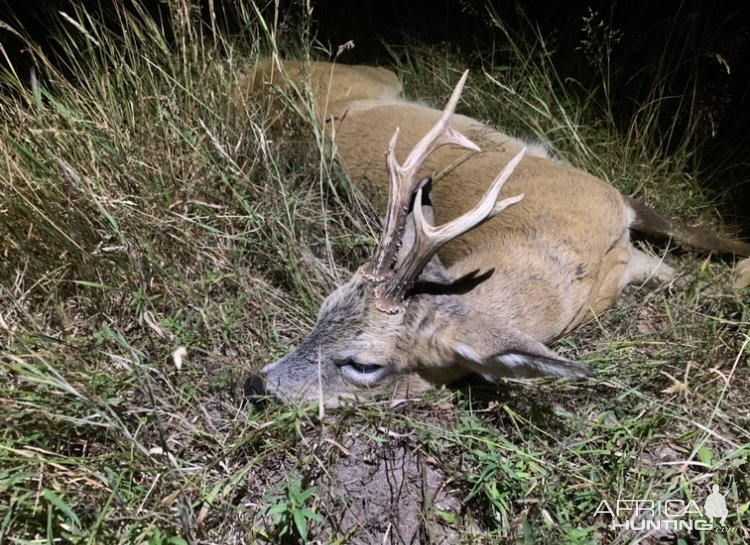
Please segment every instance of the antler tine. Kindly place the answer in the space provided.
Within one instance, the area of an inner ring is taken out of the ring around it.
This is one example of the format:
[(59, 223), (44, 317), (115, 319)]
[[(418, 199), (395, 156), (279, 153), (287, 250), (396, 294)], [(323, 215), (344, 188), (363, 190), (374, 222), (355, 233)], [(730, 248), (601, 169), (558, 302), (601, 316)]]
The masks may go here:
[(476, 206), (465, 214), (441, 226), (431, 226), (425, 219), (421, 208), (422, 186), (417, 191), (413, 214), (415, 229), (415, 239), (412, 249), (398, 266), (394, 276), (378, 289), (378, 308), (382, 311), (391, 313), (399, 311), (403, 306), (403, 298), (413, 286), (424, 268), (430, 260), (445, 244), (480, 225), (512, 205), (517, 203), (523, 199), (523, 194), (497, 201), (500, 191), (525, 154), (527, 148), (523, 148), (506, 166), (496, 178), (490, 188)]
[(469, 71), (465, 70), (457, 84), (439, 120), (433, 127), (418, 143), (408, 155), (401, 168), (404, 174), (413, 177), (421, 167), (427, 157), (441, 146), (452, 144), (477, 152), (481, 149), (470, 140), (452, 127), (450, 122), (463, 90)]
[(416, 175), (429, 155), (441, 147), (451, 144), (475, 151), (481, 151), (474, 143), (451, 126), (451, 118), (460, 98), (468, 73), (468, 69), (463, 74), (455, 88), (439, 120), (431, 129), (413, 148), (401, 166), (394, 155), (399, 132), (397, 128), (389, 144), (386, 160), (390, 179), (389, 201), (384, 228), (374, 257), (364, 268), (365, 275), (373, 281), (379, 282), (390, 276), (402, 239), (406, 219), (411, 198), (420, 182)]

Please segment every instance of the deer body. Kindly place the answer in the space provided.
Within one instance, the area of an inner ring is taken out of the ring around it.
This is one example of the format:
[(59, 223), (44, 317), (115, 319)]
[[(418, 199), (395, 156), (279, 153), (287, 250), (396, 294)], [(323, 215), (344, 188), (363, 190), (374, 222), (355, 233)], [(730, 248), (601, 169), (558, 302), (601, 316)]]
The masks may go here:
[[(637, 214), (626, 199), (608, 183), (548, 157), (543, 147), (530, 148), (522, 159), (518, 156), (527, 145), (465, 116), (451, 115), (465, 80), (461, 80), (445, 112), (400, 98), (401, 84), (393, 73), (380, 68), (287, 63), (281, 81), (308, 81), (320, 115), (352, 180), (383, 210), (392, 205), (376, 257), (325, 300), (314, 329), (296, 350), (263, 370), (269, 391), (284, 400), (312, 397), (369, 396), (375, 393), (412, 391), (451, 382), (471, 372), (487, 377), (584, 376), (587, 369), (560, 357), (544, 346), (612, 306), (627, 283), (651, 278), (666, 282), (676, 271), (631, 246), (629, 232)], [(440, 227), (453, 221), (457, 230), (448, 242), (431, 243)], [(278, 68), (267, 65), (258, 71), (263, 81), (279, 80)], [(448, 170), (436, 183), (421, 186), (420, 178)], [(424, 142), (431, 130), (438, 135), (432, 144)], [(500, 196), (490, 196), (489, 188), (501, 187)], [(472, 211), (481, 202), (490, 213)], [(508, 179), (491, 183), (502, 170)], [(414, 266), (409, 254), (422, 254)], [(482, 151), (467, 153), (475, 142)], [(391, 140), (388, 161), (383, 155)], [(417, 273), (401, 274), (411, 266)]]
[[(598, 314), (616, 299), (624, 272), (610, 274), (612, 268), (622, 269), (629, 259), (629, 210), (619, 193), (611, 185), (547, 158), (526, 156), (502, 190), (501, 197), (524, 194), (524, 199), (496, 218), (467, 233), (444, 248), (440, 256), (456, 278), (476, 269), (496, 271), (490, 278), (463, 296), (475, 307), (517, 326), (543, 342), (550, 341), (578, 325), (591, 307)], [(336, 146), (351, 177), (385, 210), (380, 198), (371, 196), (389, 179), (382, 154), (372, 153), (372, 142), (387, 142), (400, 121), (405, 127), (400, 132), (396, 155), (402, 158), (439, 118), (440, 112), (433, 110), (415, 112), (401, 104), (360, 112), (352, 118), (347, 115), (336, 130)], [(442, 224), (469, 210), (479, 201), (494, 177), (524, 146), (510, 137), (501, 142), (483, 141), (484, 126), (477, 131), (461, 130), (464, 134), (479, 145), (482, 151), (459, 165), (433, 186), (435, 223)], [(425, 162), (424, 173), (438, 172), (463, 158), (465, 151), (445, 148), (438, 151)], [(378, 121), (377, 125), (369, 127), (363, 123), (371, 112)]]

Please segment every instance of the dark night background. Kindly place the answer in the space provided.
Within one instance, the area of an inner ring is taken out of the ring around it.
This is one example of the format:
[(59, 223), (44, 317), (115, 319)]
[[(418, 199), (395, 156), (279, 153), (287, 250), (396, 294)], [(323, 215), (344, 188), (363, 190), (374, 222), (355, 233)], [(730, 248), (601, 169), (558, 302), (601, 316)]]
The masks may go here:
[[(700, 120), (694, 139), (701, 149), (695, 167), (702, 173), (701, 182), (709, 192), (725, 196), (722, 211), (729, 222), (741, 223), (744, 236), (750, 238), (750, 81), (750, 3), (745, 0), (718, 2), (692, 0), (674, 1), (519, 0), (515, 2), (494, 0), (489, 2), (510, 29), (537, 29), (551, 51), (558, 73), (585, 84), (599, 81), (599, 74), (578, 48), (585, 36), (582, 19), (595, 12), (597, 20), (619, 34), (611, 56), (612, 90), (616, 115), (625, 129), (633, 108), (646, 97), (658, 76), (668, 71), (666, 95), (690, 95), (690, 112), (666, 106), (664, 125), (676, 120), (681, 129), (691, 114)], [(375, 0), (360, 2), (312, 1), (315, 24), (312, 30), (317, 39), (334, 51), (338, 45), (353, 39), (357, 47), (346, 55), (344, 62), (387, 63), (390, 57), (382, 43), (401, 44), (405, 41), (444, 45), (450, 49), (475, 52), (499, 51), (502, 34), (489, 24), (484, 0)], [(55, 41), (50, 37), (61, 10), (69, 10), (73, 0), (26, 1), (0, 0), (0, 20), (15, 26), (22, 26), (32, 38), (53, 53)], [(29, 61), (22, 49), (22, 42), (0, 27), (0, 40), (20, 74), (29, 73)], [(235, 0), (212, 0), (223, 26), (231, 32), (241, 32)], [(81, 3), (106, 20), (115, 0), (88, 1)], [(152, 13), (168, 23), (168, 12), (164, 2), (142, 0)], [(291, 19), (299, 14), (299, 3), (281, 2), (281, 12)], [(203, 17), (208, 13), (209, 0), (203, 0)], [(265, 11), (272, 13), (274, 4), (269, 3)]]

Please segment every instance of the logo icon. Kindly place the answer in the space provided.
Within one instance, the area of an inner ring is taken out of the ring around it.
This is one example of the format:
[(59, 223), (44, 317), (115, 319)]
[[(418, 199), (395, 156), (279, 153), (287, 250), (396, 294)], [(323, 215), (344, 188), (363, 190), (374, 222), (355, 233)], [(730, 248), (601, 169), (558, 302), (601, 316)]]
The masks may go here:
[(633, 531), (656, 530), (667, 530), (731, 532), (737, 529), (726, 527), (726, 520), (729, 514), (726, 499), (731, 487), (723, 495), (718, 484), (712, 484), (710, 494), (706, 497), (702, 510), (695, 500), (684, 500), (677, 498), (662, 500), (618, 498), (612, 505), (605, 500), (601, 501), (594, 515), (599, 516), (605, 515), (610, 518), (610, 528)]
[(723, 496), (719, 491), (719, 486), (715, 483), (712, 487), (712, 493), (707, 498), (704, 505), (704, 514), (713, 525), (713, 518), (719, 518), (719, 524), (724, 527), (728, 511), (725, 500), (726, 492)]

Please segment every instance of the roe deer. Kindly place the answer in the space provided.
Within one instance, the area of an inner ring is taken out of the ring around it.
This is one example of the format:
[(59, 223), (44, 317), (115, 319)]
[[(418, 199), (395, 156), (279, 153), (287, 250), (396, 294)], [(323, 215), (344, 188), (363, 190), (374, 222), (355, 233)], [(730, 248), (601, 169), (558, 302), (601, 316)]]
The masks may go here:
[[(381, 68), (288, 62), (282, 67), (270, 62), (256, 71), (255, 83), (274, 81), (291, 85), (306, 78), (312, 89), (315, 105), (352, 180), (386, 211), (384, 227), (373, 258), (325, 300), (313, 329), (294, 351), (262, 369), (266, 391), (284, 402), (309, 398), (367, 397), (382, 393), (406, 395), (474, 373), (491, 380), (501, 377), (585, 377), (586, 367), (563, 358), (545, 346), (614, 304), (625, 284), (651, 279), (664, 283), (675, 277), (677, 271), (632, 246), (630, 229), (666, 235), (703, 249), (749, 256), (750, 244), (727, 239), (664, 219), (648, 207), (624, 197), (612, 185), (549, 157), (542, 146), (529, 146), (465, 116), (453, 115), (468, 74), (464, 72), (443, 112), (400, 98), (401, 85), (394, 73)], [(447, 171), (437, 184), (431, 183), (430, 173)], [(382, 207), (386, 183), (389, 203)]]

